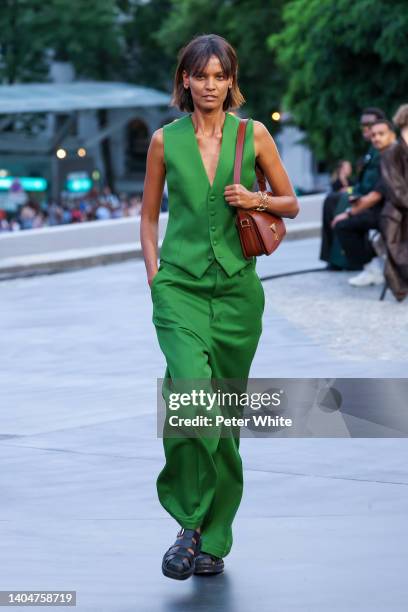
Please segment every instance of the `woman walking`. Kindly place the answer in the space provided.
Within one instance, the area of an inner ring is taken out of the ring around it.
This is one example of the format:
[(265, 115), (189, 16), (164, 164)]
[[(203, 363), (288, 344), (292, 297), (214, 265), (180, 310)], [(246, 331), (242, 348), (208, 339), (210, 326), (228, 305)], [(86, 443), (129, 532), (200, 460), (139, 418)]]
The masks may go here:
[[(255, 167), (256, 161), (265, 173), (274, 195), (266, 198), (268, 210), (283, 217), (295, 217), (299, 211), (296, 197), (273, 140), (266, 127), (260, 122), (249, 119), (246, 132), (240, 184), (232, 184), (235, 149), (239, 119), (228, 111), (242, 105), (244, 100), (237, 83), (237, 56), (230, 44), (222, 37), (212, 34), (195, 37), (181, 50), (175, 76), (172, 104), (188, 114), (154, 132), (148, 151), (141, 224), (141, 239), (153, 307), (153, 319), (159, 344), (167, 362), (162, 392), (167, 405), (172, 380), (247, 379), (261, 333), (265, 298), (262, 284), (255, 270), (256, 258), (245, 259), (234, 220), (237, 207), (252, 209), (259, 207), (261, 194), (251, 191), (256, 181)], [(224, 570), (224, 558), (232, 548), (232, 524), (241, 500), (243, 489), (242, 461), (239, 452), (239, 433), (231, 431), (231, 435), (183, 437), (162, 436), (166, 462), (157, 479), (157, 492), (161, 504), (180, 526), (176, 540), (163, 556), (162, 571), (167, 577), (184, 580), (194, 574), (216, 574)], [(157, 267), (158, 218), (165, 179), (168, 186), (169, 219)]]

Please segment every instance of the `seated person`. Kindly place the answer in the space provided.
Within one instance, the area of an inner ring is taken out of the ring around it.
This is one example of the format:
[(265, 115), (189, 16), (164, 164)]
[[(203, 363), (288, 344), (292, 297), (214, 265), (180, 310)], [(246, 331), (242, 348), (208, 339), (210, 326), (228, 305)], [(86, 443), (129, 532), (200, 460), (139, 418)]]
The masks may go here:
[(331, 180), (331, 188), (332, 192), (347, 191), (351, 187), (352, 183), (351, 177), (352, 173), (352, 166), (349, 160), (340, 160), (337, 164), (335, 170), (332, 175)]
[[(380, 258), (376, 254), (369, 240), (368, 231), (372, 229), (380, 229), (380, 216), (387, 192), (386, 186), (381, 173), (373, 189), (367, 195), (351, 197), (351, 206), (346, 211), (336, 215), (332, 222), (332, 226), (350, 265), (355, 269), (363, 267), (362, 273), (349, 279), (349, 283), (354, 286), (364, 286), (372, 284), (381, 284), (384, 280)], [(373, 123), (371, 127), (371, 133), (372, 145), (382, 154), (394, 144), (396, 140), (395, 130), (391, 122), (384, 118)]]
[[(324, 202), (322, 214), (322, 238), (320, 256), (321, 260), (328, 262), (328, 269), (349, 269), (349, 263), (342, 252), (339, 244), (335, 237), (331, 224), (335, 215), (343, 211), (349, 206), (348, 193), (343, 191), (329, 193)], [(357, 179), (357, 183), (353, 186), (352, 193), (362, 195), (369, 193), (373, 188), (377, 181), (380, 173), (378, 151), (371, 145), (371, 126), (377, 119), (384, 118), (384, 113), (380, 109), (374, 108), (367, 108), (363, 110), (360, 120), (360, 125), (363, 138), (370, 143), (370, 147), (363, 160)]]

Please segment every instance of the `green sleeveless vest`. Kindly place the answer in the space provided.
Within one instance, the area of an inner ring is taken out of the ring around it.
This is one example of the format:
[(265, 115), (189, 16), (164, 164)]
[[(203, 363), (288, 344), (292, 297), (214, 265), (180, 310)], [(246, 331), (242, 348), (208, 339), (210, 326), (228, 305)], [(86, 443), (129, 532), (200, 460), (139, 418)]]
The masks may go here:
[[(214, 182), (210, 185), (201, 156), (194, 130), (191, 113), (163, 126), (164, 154), (168, 192), (168, 222), (160, 253), (160, 260), (165, 261), (178, 266), (197, 278), (201, 278), (215, 259), (228, 275), (232, 276), (257, 258), (245, 259), (243, 254), (235, 222), (236, 208), (228, 204), (224, 197), (224, 187), (233, 183), (233, 170), (239, 118), (226, 111), (220, 154)], [(247, 189), (252, 190), (256, 181), (255, 164), (255, 154), (253, 138), (253, 120), (249, 119), (247, 126), (241, 174), (241, 182)]]

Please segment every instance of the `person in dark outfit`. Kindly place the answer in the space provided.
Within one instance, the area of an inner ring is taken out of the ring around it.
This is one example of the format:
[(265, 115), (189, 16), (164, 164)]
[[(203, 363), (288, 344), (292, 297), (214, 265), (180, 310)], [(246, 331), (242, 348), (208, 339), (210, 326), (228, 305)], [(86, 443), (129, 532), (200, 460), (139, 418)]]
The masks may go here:
[(340, 160), (337, 164), (332, 176), (331, 185), (330, 183), (332, 192), (347, 191), (351, 187), (353, 183), (351, 179), (352, 171), (352, 167), (350, 161), (346, 160)]
[[(348, 192), (337, 192), (329, 193), (323, 204), (322, 217), (322, 238), (320, 254), (320, 259), (328, 263), (327, 269), (354, 269), (342, 254), (337, 252), (340, 247), (335, 239), (332, 226), (332, 222), (335, 216), (346, 209), (350, 205)], [(372, 190), (378, 180), (380, 174), (379, 161), (379, 156), (377, 150), (370, 144), (369, 150), (363, 159), (356, 183), (353, 187), (351, 195), (355, 197), (367, 194)], [(360, 122), (363, 138), (367, 141), (371, 143), (371, 126), (376, 120), (384, 118), (385, 116), (382, 110), (373, 107), (364, 109), (360, 118)]]
[(394, 123), (400, 130), (400, 139), (383, 154), (381, 162), (382, 173), (387, 186), (387, 197), (380, 216), (380, 229), (385, 244), (386, 258), (384, 269), (384, 275), (388, 285), (397, 301), (403, 301), (408, 296), (408, 104), (403, 104), (397, 111), (393, 119)]
[[(382, 263), (369, 240), (369, 229), (379, 229), (380, 214), (387, 194), (386, 185), (380, 172), (379, 177), (372, 191), (356, 200), (345, 212), (339, 214), (333, 219), (332, 226), (351, 266), (355, 269), (363, 265), (363, 271), (358, 275), (349, 279), (349, 283), (354, 286), (364, 286), (372, 284), (381, 284), (383, 280)], [(371, 137), (373, 146), (382, 154), (395, 142), (396, 137), (393, 124), (385, 119), (381, 119), (371, 125)]]

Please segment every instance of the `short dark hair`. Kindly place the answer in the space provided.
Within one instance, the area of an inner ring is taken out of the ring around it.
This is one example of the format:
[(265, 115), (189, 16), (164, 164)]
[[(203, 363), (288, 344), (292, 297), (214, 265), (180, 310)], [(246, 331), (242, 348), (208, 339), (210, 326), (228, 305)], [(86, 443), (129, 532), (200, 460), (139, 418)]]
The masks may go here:
[(385, 118), (383, 119), (378, 119), (371, 124), (371, 127), (378, 124), (383, 124), (387, 125), (390, 130), (394, 132), (396, 131), (394, 126), (392, 122)]
[(369, 114), (373, 115), (378, 119), (384, 119), (386, 116), (384, 112), (380, 108), (376, 107), (367, 107), (362, 110), (361, 114)]
[(184, 69), (190, 75), (194, 75), (202, 71), (207, 64), (212, 55), (216, 55), (227, 78), (233, 77), (232, 87), (228, 91), (226, 98), (223, 104), (224, 111), (240, 107), (245, 101), (237, 83), (238, 62), (236, 53), (233, 47), (221, 36), (214, 34), (204, 34), (194, 38), (179, 51), (178, 58), (178, 64), (175, 72), (172, 98), (169, 106), (175, 106), (182, 111), (193, 112), (194, 106), (190, 89), (185, 89), (183, 83), (183, 78), (182, 74)]

